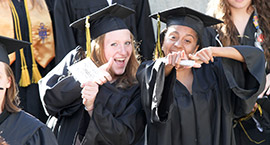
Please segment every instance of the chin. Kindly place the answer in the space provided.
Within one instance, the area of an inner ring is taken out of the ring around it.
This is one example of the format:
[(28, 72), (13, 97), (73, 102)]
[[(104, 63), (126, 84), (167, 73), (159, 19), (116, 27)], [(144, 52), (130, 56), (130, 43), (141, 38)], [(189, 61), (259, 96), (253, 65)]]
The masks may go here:
[(125, 71), (125, 69), (121, 70), (114, 70), (114, 75), (119, 76), (123, 75)]

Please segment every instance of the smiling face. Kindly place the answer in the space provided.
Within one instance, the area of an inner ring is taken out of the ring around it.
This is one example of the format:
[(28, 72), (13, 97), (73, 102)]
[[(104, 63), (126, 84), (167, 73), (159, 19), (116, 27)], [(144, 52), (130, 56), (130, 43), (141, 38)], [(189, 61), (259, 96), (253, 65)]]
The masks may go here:
[(227, 0), (231, 8), (236, 9), (246, 9), (251, 5), (252, 1), (253, 0)]
[(112, 65), (111, 71), (113, 74), (111, 75), (122, 75), (125, 71), (127, 65), (131, 56), (133, 47), (131, 46), (133, 45), (130, 31), (127, 29), (123, 29), (121, 30), (117, 30), (109, 32), (105, 34), (104, 43), (104, 49), (105, 57), (107, 61), (111, 58), (113, 58), (114, 61)]
[(1, 88), (0, 93), (0, 101), (1, 109), (3, 109), (3, 102), (6, 94), (6, 90), (11, 87), (11, 78), (7, 76), (5, 66), (3, 62), (0, 62), (0, 87), (4, 89), (2, 90)]
[(171, 25), (173, 26), (169, 26), (163, 42), (163, 46), (162, 46), (165, 56), (166, 56), (170, 53), (184, 50), (187, 55), (192, 53), (196, 52), (199, 47), (199, 45), (197, 45), (198, 37), (196, 32), (191, 28), (186, 26), (176, 25)]

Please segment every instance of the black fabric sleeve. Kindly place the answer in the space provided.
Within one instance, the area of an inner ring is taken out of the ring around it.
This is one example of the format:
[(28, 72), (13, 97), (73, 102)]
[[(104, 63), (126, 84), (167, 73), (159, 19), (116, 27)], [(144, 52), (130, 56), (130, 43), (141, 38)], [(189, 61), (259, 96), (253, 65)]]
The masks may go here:
[(93, 145), (106, 144), (125, 145), (134, 144), (142, 137), (144, 133), (145, 121), (144, 113), (141, 106), (140, 99), (140, 93), (138, 85), (136, 91), (130, 91), (130, 95), (126, 96), (120, 92), (118, 92), (114, 89), (111, 89), (112, 87), (107, 88), (102, 86), (96, 98), (95, 103), (95, 107), (86, 132), (85, 137), (81, 143), (86, 145), (89, 144)]
[[(223, 86), (222, 91), (223, 89), (223, 99), (226, 99), (225, 103), (228, 104), (223, 106), (231, 105), (233, 113), (237, 118), (245, 115), (249, 113), (252, 109), (256, 101), (258, 95), (263, 91), (265, 83), (265, 78), (264, 65), (265, 61), (264, 56), (262, 51), (255, 47), (242, 45), (240, 46), (232, 46), (239, 51), (244, 58), (245, 62), (246, 63), (242, 63), (231, 59), (222, 58), (222, 64), (227, 83), (229, 87)], [(230, 89), (231, 91), (226, 90)]]
[(80, 108), (81, 102), (81, 90), (79, 82), (75, 80), (73, 76), (69, 75), (68, 69), (68, 66), (72, 65), (73, 62), (76, 54), (78, 50), (74, 49), (68, 54), (66, 56), (60, 63), (43, 78), (39, 81), (39, 87), (41, 100), (43, 105), (45, 109), (49, 114), (57, 117), (59, 115), (64, 116), (68, 115), (68, 116), (75, 112)]
[(156, 60), (155, 62), (151, 62), (151, 61), (146, 62), (141, 65), (140, 66), (137, 73), (137, 78), (141, 86), (141, 94), (143, 109), (144, 107), (147, 117), (151, 116), (150, 117), (150, 119), (152, 123), (157, 122), (163, 122), (167, 120), (168, 115), (170, 107), (173, 102), (173, 88), (175, 81), (175, 70), (173, 70), (169, 76), (165, 77), (165, 64), (160, 60)]

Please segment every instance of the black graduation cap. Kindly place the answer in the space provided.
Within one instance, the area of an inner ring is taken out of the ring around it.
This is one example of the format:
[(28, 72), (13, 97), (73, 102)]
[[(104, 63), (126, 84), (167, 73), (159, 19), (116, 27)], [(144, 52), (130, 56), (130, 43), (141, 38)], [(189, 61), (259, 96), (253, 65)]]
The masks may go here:
[(23, 41), (10, 38), (2, 36), (0, 36), (0, 61), (5, 63), (9, 64), (9, 60), (8, 55), (9, 54), (19, 49), (27, 46), (31, 44), (30, 42)]
[(204, 31), (204, 27), (210, 26), (213, 25), (220, 23), (222, 23), (222, 21), (212, 17), (199, 12), (189, 8), (185, 7), (175, 7), (177, 8), (168, 9), (151, 15), (149, 16), (155, 19), (159, 18), (158, 17), (158, 13), (160, 16), (160, 21), (166, 23), (167, 27), (171, 26), (172, 25), (179, 25), (186, 26), (191, 28), (197, 32), (199, 36), (198, 36), (202, 41), (201, 37), (203, 36)]
[(125, 23), (122, 19), (134, 13), (135, 13), (135, 11), (129, 8), (119, 4), (115, 3), (95, 12), (70, 24), (70, 26), (83, 30), (85, 30), (85, 21), (87, 17), (91, 17), (89, 18), (90, 26), (91, 38), (94, 39), (101, 35), (111, 31), (122, 29), (128, 29), (127, 25)]

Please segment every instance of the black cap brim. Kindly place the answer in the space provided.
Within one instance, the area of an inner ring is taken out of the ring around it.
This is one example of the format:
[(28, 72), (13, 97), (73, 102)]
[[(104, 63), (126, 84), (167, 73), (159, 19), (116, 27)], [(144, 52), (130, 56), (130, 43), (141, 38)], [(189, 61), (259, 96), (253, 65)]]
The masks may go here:
[(186, 7), (177, 7), (175, 8), (167, 9), (159, 12), (157, 13), (151, 14), (150, 17), (157, 19), (157, 14), (159, 14), (161, 22), (163, 22), (167, 24), (168, 20), (173, 17), (182, 16), (194, 16), (198, 18), (203, 22), (204, 26), (205, 27), (221, 23), (223, 23), (224, 22), (213, 17), (206, 15), (202, 13)]
[[(115, 3), (111, 5), (95, 12), (87, 16), (90, 16), (90, 23), (104, 16), (111, 15), (109, 16), (117, 17), (122, 19), (125, 18), (130, 15), (134, 13), (135, 13), (135, 11), (125, 6)], [(85, 23), (86, 17), (84, 17), (70, 24), (70, 27), (72, 27), (83, 30), (85, 29)]]
[(9, 54), (16, 51), (17, 50), (21, 48), (23, 48), (32, 44), (30, 42), (18, 40), (2, 36), (0, 36), (0, 61), (9, 64), (8, 54)]

